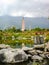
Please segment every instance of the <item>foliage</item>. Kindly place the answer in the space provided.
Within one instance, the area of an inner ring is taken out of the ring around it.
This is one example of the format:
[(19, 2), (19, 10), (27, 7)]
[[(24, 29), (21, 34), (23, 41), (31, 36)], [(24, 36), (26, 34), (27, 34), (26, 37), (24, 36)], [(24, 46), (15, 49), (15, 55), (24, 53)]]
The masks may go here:
[(14, 27), (10, 28), (9, 28), (5, 30), (0, 30), (0, 45), (2, 43), (12, 45), (10, 46), (22, 45), (23, 42), (25, 45), (33, 45), (34, 41), (33, 41), (32, 37), (35, 36), (35, 33), (41, 31), (39, 32), (44, 32), (43, 36), (44, 35), (45, 36), (46, 34), (46, 37), (45, 42), (49, 41), (49, 30), (45, 29), (38, 28), (40, 27), (30, 30), (26, 30), (23, 32), (19, 29), (17, 29)]
[(41, 31), (42, 29), (38, 27), (33, 30), (37, 31)]

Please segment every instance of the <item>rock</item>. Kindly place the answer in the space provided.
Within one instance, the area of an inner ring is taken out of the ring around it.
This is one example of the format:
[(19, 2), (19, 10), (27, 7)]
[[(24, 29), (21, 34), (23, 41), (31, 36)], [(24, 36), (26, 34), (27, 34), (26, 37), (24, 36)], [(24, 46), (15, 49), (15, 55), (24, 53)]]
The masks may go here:
[(32, 51), (29, 51), (27, 52), (31, 55), (33, 55), (37, 54), (36, 50), (30, 50)]
[(22, 62), (28, 60), (28, 56), (26, 55), (24, 51), (20, 50), (17, 51), (16, 49), (3, 49), (1, 50), (0, 51), (0, 60), (1, 62), (12, 63)]
[(44, 51), (36, 50), (37, 53), (42, 54), (43, 52)]
[(5, 58), (3, 53), (1, 53), (0, 56), (0, 62), (2, 62)]
[(29, 51), (34, 49), (32, 48), (26, 47), (22, 47), (23, 52), (24, 51)]
[(46, 56), (49, 60), (49, 54), (46, 54)]
[(32, 57), (29, 53), (28, 56), (28, 57)]
[(9, 45), (1, 44), (0, 44), (0, 49), (10, 48), (10, 46)]
[(43, 58), (45, 58), (47, 57), (43, 54), (41, 54), (39, 55)]
[(19, 53), (14, 56), (15, 62), (22, 62), (28, 60), (28, 56), (26, 55), (24, 51), (20, 50), (17, 52)]
[(4, 51), (4, 56), (5, 58), (3, 62), (5, 62), (9, 63), (14, 61), (13, 56), (14, 58), (14, 53), (8, 50), (7, 49), (5, 53)]
[(44, 44), (41, 44), (37, 45), (32, 46), (35, 48), (44, 48)]
[(33, 51), (28, 51), (28, 54), (32, 55), (36, 55), (44, 53), (42, 52), (44, 51), (36, 50), (31, 50)]
[(45, 51), (47, 51), (48, 50), (49, 52), (49, 42), (48, 42), (46, 43), (45, 44)]
[(31, 57), (33, 58), (31, 59), (35, 60), (39, 60), (39, 61), (43, 60), (43, 58), (37, 55), (35, 55)]

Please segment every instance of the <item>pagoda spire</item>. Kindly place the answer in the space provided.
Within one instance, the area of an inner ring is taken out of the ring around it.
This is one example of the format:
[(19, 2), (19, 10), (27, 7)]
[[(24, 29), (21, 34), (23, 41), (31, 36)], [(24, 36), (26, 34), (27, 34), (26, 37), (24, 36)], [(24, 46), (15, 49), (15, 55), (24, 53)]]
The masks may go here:
[(22, 19), (22, 31), (26, 30), (25, 29), (25, 22), (24, 24), (25, 20), (24, 22), (24, 16)]

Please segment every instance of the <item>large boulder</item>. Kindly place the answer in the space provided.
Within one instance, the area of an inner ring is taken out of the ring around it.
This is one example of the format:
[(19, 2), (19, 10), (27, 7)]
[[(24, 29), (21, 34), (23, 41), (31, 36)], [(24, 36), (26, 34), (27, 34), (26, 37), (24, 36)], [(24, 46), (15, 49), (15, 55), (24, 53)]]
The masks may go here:
[(24, 51), (20, 50), (19, 49), (18, 54), (15, 54), (14, 58), (15, 62), (20, 62), (25, 61), (29, 58), (28, 57)]
[(0, 62), (13, 63), (22, 62), (28, 60), (28, 56), (26, 55), (24, 51), (20, 50), (12, 49), (3, 49), (1, 50), (0, 51)]

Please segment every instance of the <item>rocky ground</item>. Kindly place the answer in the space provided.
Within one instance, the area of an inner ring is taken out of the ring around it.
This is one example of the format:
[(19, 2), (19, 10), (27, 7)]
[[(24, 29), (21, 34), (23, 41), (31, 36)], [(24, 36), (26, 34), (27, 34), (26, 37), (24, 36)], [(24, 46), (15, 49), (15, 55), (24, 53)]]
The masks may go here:
[(20, 50), (20, 48), (18, 49), (16, 48), (14, 49), (9, 46), (10, 45), (0, 44), (0, 62), (12, 63), (16, 63), (26, 61), (28, 60), (34, 62), (32, 61), (41, 62), (44, 64), (42, 65), (46, 65), (48, 62), (48, 65), (49, 65), (49, 45), (48, 47), (49, 43), (47, 44), (46, 42), (45, 44), (37, 45), (35, 45), (31, 48), (26, 47), (22, 47)]

